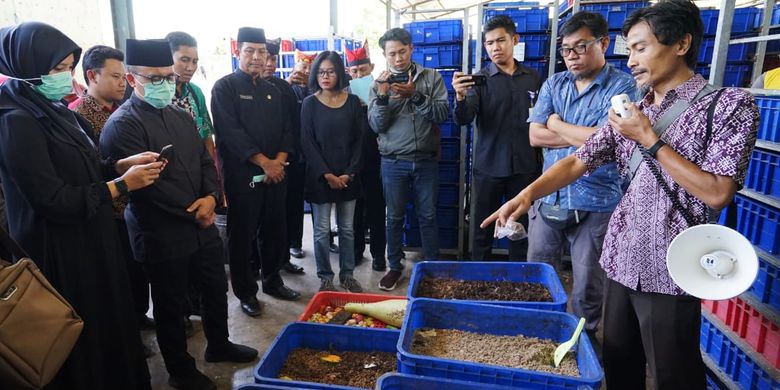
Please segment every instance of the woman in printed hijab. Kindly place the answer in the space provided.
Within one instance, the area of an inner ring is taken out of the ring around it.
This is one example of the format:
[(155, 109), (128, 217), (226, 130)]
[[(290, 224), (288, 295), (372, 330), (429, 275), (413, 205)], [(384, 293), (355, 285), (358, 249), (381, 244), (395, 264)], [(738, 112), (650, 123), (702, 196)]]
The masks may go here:
[(10, 235), (24, 248), (58, 292), (71, 304), (84, 321), (82, 334), (60, 371), (47, 388), (58, 389), (150, 389), (149, 372), (144, 358), (138, 325), (132, 313), (131, 297), (125, 264), (119, 258), (118, 238), (112, 215), (111, 200), (121, 194), (148, 186), (159, 176), (163, 164), (155, 162), (157, 154), (148, 152), (115, 162), (100, 160), (91, 128), (83, 118), (67, 109), (60, 100), (72, 89), (72, 73), (81, 55), (81, 48), (57, 29), (43, 23), (28, 22), (0, 29), (0, 72), (10, 78), (0, 87), (0, 176), (5, 194)]

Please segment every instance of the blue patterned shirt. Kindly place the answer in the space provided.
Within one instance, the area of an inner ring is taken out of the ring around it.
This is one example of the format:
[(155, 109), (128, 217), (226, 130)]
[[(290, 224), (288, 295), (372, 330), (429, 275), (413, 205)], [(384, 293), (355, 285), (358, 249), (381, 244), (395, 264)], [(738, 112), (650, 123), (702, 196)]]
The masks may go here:
[[(581, 94), (577, 90), (574, 75), (567, 71), (557, 73), (544, 83), (532, 114), (527, 122), (545, 125), (550, 114), (557, 114), (567, 123), (580, 126), (599, 127), (606, 123), (612, 95), (628, 94), (633, 102), (640, 98), (632, 77), (626, 73), (616, 69), (611, 64), (606, 64), (599, 74)], [(614, 210), (623, 194), (623, 181), (614, 162), (603, 166), (588, 176), (584, 176), (565, 188), (542, 199), (545, 203), (554, 204), (557, 196), (562, 208), (599, 212), (610, 212)], [(562, 148), (544, 148), (544, 171), (548, 169), (556, 162), (575, 152), (577, 147), (571, 146)]]

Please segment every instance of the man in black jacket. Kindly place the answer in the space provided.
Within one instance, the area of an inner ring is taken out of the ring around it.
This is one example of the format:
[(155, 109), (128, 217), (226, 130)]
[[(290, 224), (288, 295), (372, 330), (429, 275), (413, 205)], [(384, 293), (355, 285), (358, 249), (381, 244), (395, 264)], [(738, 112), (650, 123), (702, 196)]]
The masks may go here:
[(126, 58), (129, 84), (134, 88), (134, 94), (108, 120), (101, 135), (100, 144), (103, 156), (117, 160), (148, 150), (160, 150), (167, 145), (173, 145), (173, 153), (161, 155), (166, 157), (167, 163), (165, 171), (154, 185), (131, 193), (125, 217), (135, 258), (143, 263), (151, 288), (158, 343), (169, 374), (169, 383), (173, 388), (196, 389), (216, 389), (215, 383), (196, 368), (195, 361), (187, 352), (184, 318), (190, 276), (202, 296), (203, 327), (208, 343), (204, 359), (209, 362), (229, 361), (248, 362), (256, 358), (257, 350), (228, 342), (227, 311), (227, 283), (224, 271), (222, 242), (214, 225), (214, 208), (219, 199), (219, 189), (213, 162), (197, 134), (194, 120), (188, 113), (171, 105), (176, 79), (169, 45), (166, 40), (128, 40)]
[(247, 315), (258, 316), (262, 311), (256, 296), (258, 286), (251, 274), (249, 261), (252, 241), (259, 236), (263, 292), (280, 299), (297, 300), (301, 294), (286, 287), (279, 273), (280, 266), (286, 259), (287, 248), (283, 244), (287, 242), (286, 219), (286, 185), (285, 170), (288, 154), (292, 147), (291, 125), (284, 98), (277, 88), (263, 79), (262, 75), (268, 54), (263, 29), (244, 27), (239, 30), (237, 51), (233, 54), (239, 58), (239, 69), (217, 81), (212, 91), (212, 106), (218, 150), (222, 163), (224, 185), (228, 200), (228, 246), (233, 292), (241, 302), (241, 308)]

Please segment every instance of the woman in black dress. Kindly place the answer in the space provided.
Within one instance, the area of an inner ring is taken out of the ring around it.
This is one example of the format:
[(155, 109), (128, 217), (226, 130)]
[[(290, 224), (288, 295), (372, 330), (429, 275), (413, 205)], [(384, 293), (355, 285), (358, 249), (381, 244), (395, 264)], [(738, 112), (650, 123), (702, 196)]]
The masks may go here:
[(351, 292), (363, 292), (362, 287), (352, 275), (355, 264), (353, 221), (356, 200), (360, 193), (359, 173), (361, 167), (362, 139), (367, 121), (358, 97), (346, 92), (346, 75), (342, 59), (336, 52), (326, 51), (319, 54), (313, 63), (308, 86), (313, 93), (303, 101), (301, 113), (301, 142), (307, 164), (305, 187), (305, 197), (311, 203), (314, 235), (314, 250), (318, 276), (321, 280), (320, 291), (335, 290), (329, 256), (330, 223), (331, 205), (335, 204), (339, 241), (339, 280), (342, 287)]
[(82, 50), (69, 38), (51, 26), (35, 21), (0, 29), (0, 73), (10, 77), (0, 88), (0, 176), (7, 203), (7, 214), (10, 233), (28, 253), (54, 287), (74, 308), (84, 321), (82, 334), (62, 368), (47, 389), (150, 389), (149, 374), (143, 353), (138, 326), (132, 312), (132, 301), (125, 264), (121, 260), (117, 232), (112, 215), (111, 200), (122, 193), (149, 186), (159, 175), (163, 163), (154, 162), (158, 155), (149, 152), (115, 162), (102, 161), (96, 148), (97, 142), (87, 121), (62, 104), (61, 99), (72, 87), (72, 74)]

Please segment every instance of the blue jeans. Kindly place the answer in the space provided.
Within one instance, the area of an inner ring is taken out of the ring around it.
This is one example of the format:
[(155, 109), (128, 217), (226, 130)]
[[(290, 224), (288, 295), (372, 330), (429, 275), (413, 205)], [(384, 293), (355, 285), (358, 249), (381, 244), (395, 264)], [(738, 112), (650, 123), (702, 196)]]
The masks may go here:
[(383, 190), (387, 207), (386, 227), (387, 247), (387, 257), (390, 269), (398, 271), (402, 270), (403, 245), (402, 243), (406, 205), (411, 193), (420, 228), (423, 251), (426, 260), (434, 260), (438, 258), (439, 253), (438, 230), (436, 218), (436, 203), (438, 192), (438, 162), (433, 159), (418, 161), (396, 160), (382, 157), (381, 168)]
[[(317, 268), (317, 276), (321, 279), (333, 279), (334, 275), (330, 262), (330, 219), (332, 203), (311, 204), (313, 224), (314, 248), (315, 259)], [(338, 225), (339, 259), (339, 279), (342, 283), (347, 277), (352, 277), (355, 265), (353, 219), (356, 200), (335, 203), (337, 225)]]

